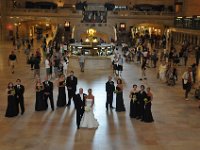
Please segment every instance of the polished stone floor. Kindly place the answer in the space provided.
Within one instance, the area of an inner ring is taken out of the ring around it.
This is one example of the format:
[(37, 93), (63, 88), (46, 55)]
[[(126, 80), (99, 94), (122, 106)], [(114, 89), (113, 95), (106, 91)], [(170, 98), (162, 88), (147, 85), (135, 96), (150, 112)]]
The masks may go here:
[[(156, 79), (156, 70), (151, 68), (147, 70), (148, 74), (148, 81), (139, 81), (140, 75), (140, 66), (133, 63), (126, 63), (124, 66), (124, 71), (122, 76), (124, 85), (124, 99), (127, 112), (116, 113), (114, 110), (106, 112), (105, 105), (106, 94), (105, 91), (105, 84), (108, 75), (112, 74), (110, 67), (110, 60), (96, 59), (87, 60), (85, 72), (81, 73), (76, 59), (70, 59), (69, 70), (74, 70), (75, 74), (78, 78), (78, 88), (83, 87), (86, 93), (87, 88), (92, 88), (95, 96), (95, 108), (94, 113), (100, 124), (99, 128), (95, 130), (91, 129), (76, 129), (75, 114), (74, 106), (56, 109), (53, 113), (50, 109), (44, 112), (34, 112), (35, 97), (33, 72), (30, 70), (30, 66), (25, 63), (25, 56), (22, 50), (17, 52), (18, 62), (15, 74), (11, 74), (8, 65), (7, 59), (12, 47), (11, 43), (0, 42), (0, 79), (1, 83), (0, 88), (0, 137), (0, 150), (76, 150), (82, 149), (105, 150), (166, 150), (196, 150), (200, 148), (200, 144), (199, 140), (200, 134), (200, 111), (197, 107), (199, 102), (194, 99), (191, 93), (190, 100), (185, 102), (180, 80), (175, 87), (169, 87), (163, 83)], [(145, 123), (135, 120), (129, 118), (129, 100), (128, 96), (132, 84), (144, 84), (151, 87), (154, 95), (152, 110), (155, 122), (153, 123)], [(11, 81), (15, 82), (16, 78), (21, 78), (26, 88), (25, 95), (25, 103), (26, 111), (24, 115), (13, 118), (5, 118), (4, 116), (7, 103), (6, 90), (7, 83)], [(57, 95), (57, 88), (55, 85), (54, 92), (54, 100), (56, 103)], [(179, 76), (184, 71), (184, 67), (179, 67)], [(41, 75), (44, 80), (45, 71), (42, 67)], [(57, 81), (53, 79), (54, 83)]]

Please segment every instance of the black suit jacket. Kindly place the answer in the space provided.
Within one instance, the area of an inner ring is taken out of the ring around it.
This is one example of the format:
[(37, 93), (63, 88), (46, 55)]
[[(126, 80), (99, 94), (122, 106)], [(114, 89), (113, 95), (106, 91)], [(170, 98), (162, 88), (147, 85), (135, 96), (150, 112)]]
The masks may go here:
[(23, 96), (25, 89), (23, 85), (20, 85), (19, 89), (17, 85), (15, 85), (14, 89), (15, 87), (15, 95), (20, 97), (24, 97)]
[(44, 93), (48, 93), (52, 94), (53, 92), (53, 82), (49, 81), (47, 82), (49, 83), (45, 83), (48, 81), (44, 81), (43, 83), (44, 89)]
[(73, 80), (71, 80), (71, 76), (68, 76), (66, 80), (66, 85), (68, 90), (71, 90), (76, 91), (77, 81), (77, 77), (73, 76)]
[(113, 81), (110, 81), (106, 82), (106, 92), (109, 93), (113, 93), (115, 90), (114, 82)]
[(85, 105), (85, 97), (87, 96), (84, 92), (83, 94), (83, 100), (81, 100), (81, 98), (80, 94), (76, 94), (75, 97), (75, 102), (74, 100), (75, 104), (75, 108), (80, 110), (82, 106), (83, 108)]

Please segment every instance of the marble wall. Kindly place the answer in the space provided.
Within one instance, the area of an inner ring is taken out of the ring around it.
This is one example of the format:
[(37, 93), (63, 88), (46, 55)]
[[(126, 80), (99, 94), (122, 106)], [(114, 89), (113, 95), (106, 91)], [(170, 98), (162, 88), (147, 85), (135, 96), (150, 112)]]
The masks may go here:
[(200, 8), (199, 10), (200, 6), (200, 1), (198, 0), (185, 0), (184, 5), (184, 7), (183, 16), (187, 16), (200, 15)]

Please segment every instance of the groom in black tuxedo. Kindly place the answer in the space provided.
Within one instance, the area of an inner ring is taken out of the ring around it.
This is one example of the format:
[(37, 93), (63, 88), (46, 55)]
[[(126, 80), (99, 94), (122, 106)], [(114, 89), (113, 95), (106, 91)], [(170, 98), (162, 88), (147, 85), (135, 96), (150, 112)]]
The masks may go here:
[(68, 91), (68, 101), (67, 106), (70, 106), (71, 104), (71, 100), (75, 95), (77, 84), (77, 77), (74, 76), (74, 72), (72, 71), (71, 71), (69, 76), (68, 76), (66, 80), (66, 84)]
[(112, 77), (110, 76), (109, 75), (108, 80), (106, 83), (106, 91), (107, 95), (106, 106), (107, 111), (108, 110), (108, 106), (109, 104), (111, 109), (115, 108), (112, 106), (113, 100), (113, 93), (115, 90), (114, 82), (112, 81)]
[(23, 115), (25, 111), (24, 104), (24, 93), (25, 89), (23, 85), (22, 86), (21, 81), (22, 80), (18, 79), (16, 80), (16, 84), (14, 88), (15, 88), (15, 95), (17, 102), (20, 106), (21, 110), (21, 115)]
[(48, 80), (48, 76), (46, 76), (45, 79), (44, 83), (43, 81), (44, 91), (44, 99), (46, 103), (48, 109), (48, 103), (47, 102), (48, 98), (49, 98), (52, 111), (54, 111), (54, 107), (53, 92), (53, 82), (52, 82)]
[(75, 95), (74, 100), (76, 112), (76, 120), (77, 128), (78, 130), (80, 126), (80, 122), (82, 117), (84, 113), (85, 99), (86, 95), (87, 94), (83, 93), (83, 89), (81, 87), (79, 90), (79, 93)]

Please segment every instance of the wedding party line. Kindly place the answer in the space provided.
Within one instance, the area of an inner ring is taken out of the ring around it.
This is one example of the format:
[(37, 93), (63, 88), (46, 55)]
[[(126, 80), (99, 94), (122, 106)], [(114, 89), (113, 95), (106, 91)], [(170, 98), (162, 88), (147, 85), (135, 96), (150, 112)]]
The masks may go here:
[[(87, 94), (83, 92), (83, 88), (79, 88), (78, 93), (76, 93), (77, 89), (78, 80), (76, 76), (74, 75), (74, 71), (71, 71), (69, 76), (65, 77), (64, 73), (60, 75), (57, 81), (58, 93), (56, 104), (57, 108), (66, 107), (70, 107), (73, 100), (76, 111), (76, 121), (78, 130), (80, 127), (87, 128), (98, 128), (99, 124), (94, 114), (93, 110), (95, 102), (95, 97), (92, 92), (92, 89), (88, 89), (88, 93)], [(138, 86), (134, 84), (131, 89), (129, 94), (130, 104), (130, 110), (129, 114), (130, 118), (140, 119), (141, 121), (148, 122), (154, 122), (153, 117), (151, 111), (151, 103), (153, 99), (153, 95), (149, 87), (145, 90), (145, 86), (141, 85), (139, 90)], [(11, 82), (8, 85), (7, 89), (8, 103), (5, 116), (8, 117), (14, 117), (18, 115), (21, 109), (21, 115), (25, 113), (24, 98), (25, 86), (21, 83), (21, 79), (17, 79), (15, 84)], [(108, 80), (105, 84), (106, 98), (105, 103), (105, 107), (106, 111), (114, 109), (118, 112), (122, 112), (127, 111), (124, 104), (123, 91), (123, 86), (122, 79), (118, 78), (116, 87), (113, 79), (112, 81), (112, 76), (108, 76)], [(35, 85), (36, 98), (35, 103), (35, 111), (44, 111), (48, 109), (48, 101), (49, 101), (52, 111), (56, 110), (55, 109), (53, 92), (54, 90), (54, 86), (53, 82), (49, 80), (47, 76), (43, 82), (38, 78)], [(113, 99), (115, 93), (116, 95), (116, 107), (113, 106)], [(66, 88), (68, 93), (68, 96), (66, 94)], [(68, 101), (65, 99), (68, 97)]]

